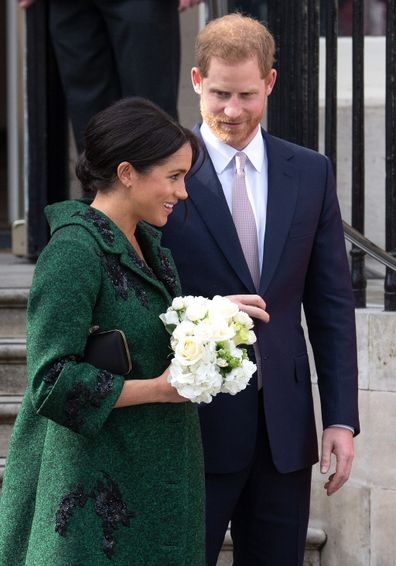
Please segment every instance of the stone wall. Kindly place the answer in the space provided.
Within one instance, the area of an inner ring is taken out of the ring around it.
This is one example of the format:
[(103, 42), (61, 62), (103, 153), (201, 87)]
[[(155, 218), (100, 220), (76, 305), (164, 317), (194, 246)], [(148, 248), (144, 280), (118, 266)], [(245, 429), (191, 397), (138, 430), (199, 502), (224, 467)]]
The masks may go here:
[[(323, 487), (325, 481), (317, 464), (314, 468), (310, 525), (325, 530), (327, 541), (321, 552), (321, 566), (396, 566), (396, 313), (386, 313), (378, 309), (356, 310), (358, 332), (359, 378), (359, 388), (361, 431), (355, 442), (355, 460), (350, 480), (339, 492), (330, 497), (326, 496)], [(315, 402), (320, 416), (317, 386), (314, 385)], [(318, 418), (318, 432), (321, 432), (320, 418)]]

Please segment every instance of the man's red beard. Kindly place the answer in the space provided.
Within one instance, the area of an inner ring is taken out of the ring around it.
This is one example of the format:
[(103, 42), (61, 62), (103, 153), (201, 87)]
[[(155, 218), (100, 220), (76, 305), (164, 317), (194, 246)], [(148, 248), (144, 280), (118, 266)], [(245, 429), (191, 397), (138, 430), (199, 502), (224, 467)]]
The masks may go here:
[[(245, 117), (242, 115), (239, 119), (234, 121), (222, 114), (214, 115), (207, 112), (201, 100), (200, 105), (201, 114), (203, 119), (215, 135), (223, 142), (237, 149), (241, 149), (247, 145), (245, 142), (256, 129), (258, 124), (252, 122), (250, 117)], [(227, 129), (226, 124), (242, 124), (237, 130)]]

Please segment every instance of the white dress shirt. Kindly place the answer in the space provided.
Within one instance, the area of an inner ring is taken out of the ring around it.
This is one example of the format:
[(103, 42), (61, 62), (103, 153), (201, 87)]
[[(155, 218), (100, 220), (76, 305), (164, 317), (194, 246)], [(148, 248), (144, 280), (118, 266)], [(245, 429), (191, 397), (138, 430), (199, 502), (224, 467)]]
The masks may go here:
[[(265, 143), (259, 126), (255, 136), (243, 150), (247, 157), (245, 168), (245, 178), (248, 196), (252, 207), (256, 222), (260, 269), (262, 271), (268, 195), (268, 164)], [(235, 167), (234, 156), (239, 151), (218, 139), (205, 122), (203, 122), (200, 131), (220, 182), (229, 208), (232, 214), (232, 195)]]

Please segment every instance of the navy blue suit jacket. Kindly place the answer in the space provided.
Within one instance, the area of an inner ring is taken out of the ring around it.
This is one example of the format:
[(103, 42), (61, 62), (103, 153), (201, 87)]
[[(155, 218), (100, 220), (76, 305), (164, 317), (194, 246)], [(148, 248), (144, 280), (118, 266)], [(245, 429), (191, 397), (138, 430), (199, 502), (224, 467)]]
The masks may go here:
[[(271, 319), (268, 324), (259, 323), (256, 328), (262, 360), (263, 398), (270, 445), (275, 466), (281, 472), (289, 472), (309, 466), (317, 461), (318, 454), (309, 364), (305, 339), (301, 323), (301, 307), (303, 303), (316, 364), (321, 400), (323, 426), (346, 424), (359, 431), (357, 400), (357, 376), (354, 303), (346, 254), (342, 225), (331, 166), (327, 158), (315, 152), (274, 137), (263, 131), (268, 157), (268, 201), (263, 265), (259, 292), (266, 302)], [(188, 180), (187, 219), (183, 202), (178, 204), (164, 229), (163, 244), (171, 249), (181, 278), (183, 293), (211, 297), (217, 295), (256, 293), (222, 189), (210, 159), (206, 154), (203, 165)], [(226, 473), (240, 470), (249, 463), (254, 451), (256, 432), (257, 386), (254, 380), (246, 390), (234, 396), (219, 394), (211, 404), (200, 406), (200, 413), (206, 470), (213, 473)]]

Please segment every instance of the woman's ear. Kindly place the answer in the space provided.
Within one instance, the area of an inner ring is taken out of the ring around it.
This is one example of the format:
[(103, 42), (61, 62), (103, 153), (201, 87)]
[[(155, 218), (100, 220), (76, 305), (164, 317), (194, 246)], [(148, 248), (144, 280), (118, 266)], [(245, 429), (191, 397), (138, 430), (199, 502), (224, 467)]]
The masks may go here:
[(135, 174), (135, 170), (132, 165), (128, 162), (124, 161), (119, 164), (117, 168), (117, 176), (119, 180), (122, 184), (128, 188), (132, 187)]

